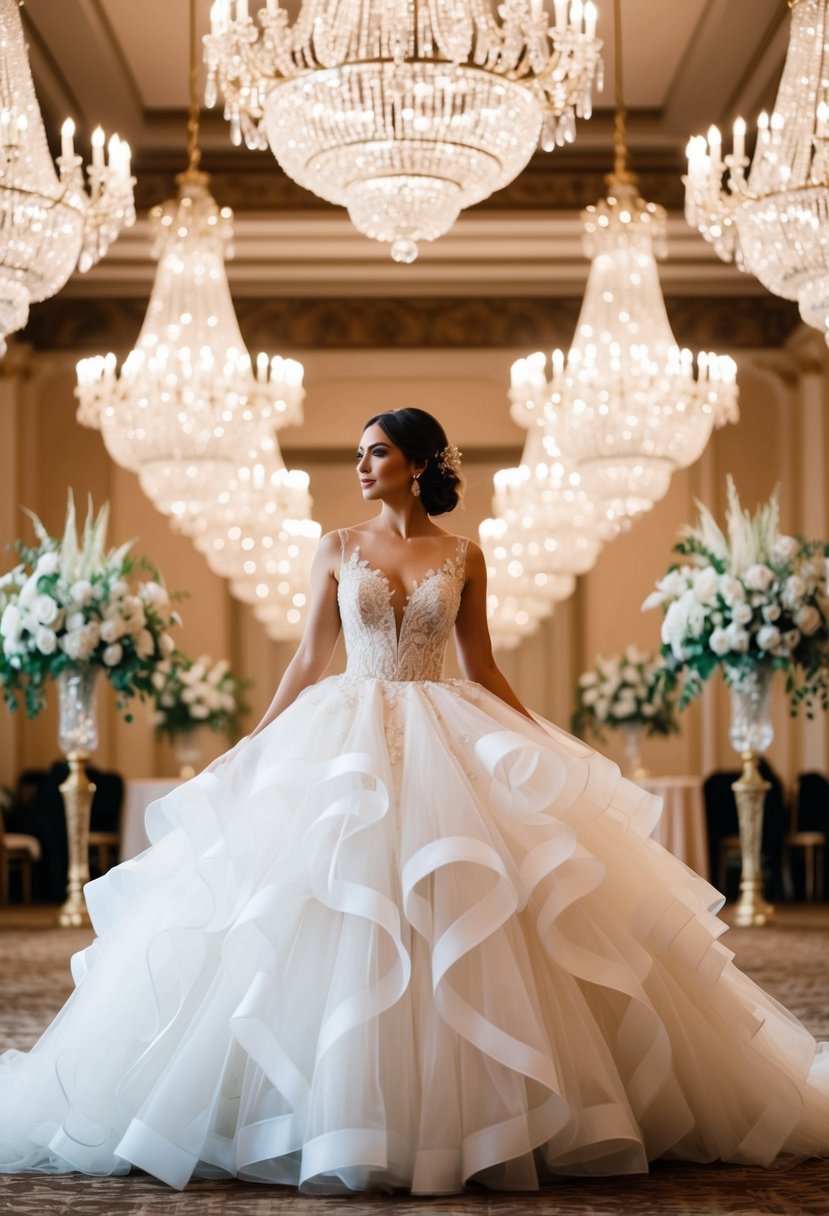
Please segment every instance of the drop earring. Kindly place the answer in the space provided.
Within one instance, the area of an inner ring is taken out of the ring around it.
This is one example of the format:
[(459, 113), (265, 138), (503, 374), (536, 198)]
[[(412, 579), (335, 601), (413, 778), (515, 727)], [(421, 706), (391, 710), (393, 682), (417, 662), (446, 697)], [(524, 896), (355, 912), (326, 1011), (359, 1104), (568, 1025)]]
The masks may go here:
[(416, 497), (420, 497), (421, 493), (421, 488), (417, 476), (415, 476), (412, 481), (411, 490), (412, 494)]

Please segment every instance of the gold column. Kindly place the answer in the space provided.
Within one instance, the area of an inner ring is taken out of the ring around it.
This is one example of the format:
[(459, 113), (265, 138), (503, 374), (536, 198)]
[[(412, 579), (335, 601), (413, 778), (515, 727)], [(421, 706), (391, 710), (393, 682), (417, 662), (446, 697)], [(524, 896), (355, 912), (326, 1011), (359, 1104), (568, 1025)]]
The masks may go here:
[(764, 900), (761, 857), (764, 804), (766, 793), (772, 787), (761, 776), (758, 769), (759, 756), (753, 751), (742, 752), (743, 769), (739, 778), (732, 786), (737, 803), (742, 860), (742, 868), (739, 897), (734, 909), (733, 924), (740, 927), (758, 927), (768, 924), (772, 919), (774, 908)]
[(64, 927), (87, 927), (90, 923), (82, 888), (89, 879), (89, 835), (91, 806), (96, 787), (89, 779), (86, 770), (89, 752), (74, 750), (67, 753), (69, 774), (60, 787), (64, 802), (66, 819), (69, 865), (67, 898), (59, 913), (58, 924)]

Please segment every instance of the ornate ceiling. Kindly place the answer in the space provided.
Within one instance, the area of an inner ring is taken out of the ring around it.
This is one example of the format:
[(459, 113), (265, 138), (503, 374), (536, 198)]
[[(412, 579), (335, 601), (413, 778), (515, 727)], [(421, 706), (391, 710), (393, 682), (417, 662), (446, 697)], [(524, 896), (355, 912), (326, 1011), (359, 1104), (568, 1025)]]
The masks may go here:
[[(270, 155), (233, 148), (219, 113), (203, 115), (203, 166), (212, 176), (215, 197), (236, 210), (236, 256), (228, 272), (235, 297), (250, 300), (249, 317), (262, 315), (252, 301), (270, 300), (296, 336), (321, 337), (318, 300), (338, 300), (344, 322), (361, 301), (394, 302), (398, 318), (427, 345), (450, 341), (451, 332), (523, 338), (527, 310), (534, 311), (544, 337), (573, 317), (588, 271), (580, 246), (579, 209), (603, 194), (603, 177), (612, 162), (612, 8), (609, 0), (598, 0), (607, 81), (591, 121), (579, 124), (576, 145), (537, 156), (513, 185), (463, 215), (449, 236), (428, 247), (412, 267), (393, 265), (384, 248), (356, 234), (344, 214), (290, 183)], [(754, 279), (722, 263), (682, 219), (684, 149), (688, 136), (716, 122), (725, 127), (741, 112), (752, 126), (759, 109), (772, 103), (787, 47), (787, 0), (692, 0), (656, 4), (651, 0), (622, 0), (630, 145), (643, 195), (669, 208), (669, 259), (661, 269), (670, 308), (698, 335), (707, 325), (715, 337), (748, 345), (789, 332), (797, 322), (796, 308), (769, 297)], [(69, 301), (87, 301), (91, 322), (94, 302), (107, 300), (114, 327), (131, 325), (132, 304), (146, 299), (155, 267), (149, 257), (145, 209), (173, 193), (173, 177), (186, 163), (187, 0), (25, 0), (24, 15), (37, 91), (53, 144), (64, 116), (71, 115), (78, 125), (77, 148), (82, 149), (97, 121), (130, 141), (138, 184), (139, 222), (89, 275), (75, 275), (59, 299), (38, 307), (27, 335), (40, 346), (72, 331)], [(434, 325), (429, 309), (447, 296), (455, 297), (454, 313), (471, 318), (476, 302), (489, 318), (478, 331), (472, 321)], [(197, 0), (201, 32), (207, 29), (209, 0)], [(362, 332), (380, 339), (383, 329), (368, 318)], [(295, 314), (279, 301), (301, 300)], [(334, 329), (348, 335), (348, 323)]]

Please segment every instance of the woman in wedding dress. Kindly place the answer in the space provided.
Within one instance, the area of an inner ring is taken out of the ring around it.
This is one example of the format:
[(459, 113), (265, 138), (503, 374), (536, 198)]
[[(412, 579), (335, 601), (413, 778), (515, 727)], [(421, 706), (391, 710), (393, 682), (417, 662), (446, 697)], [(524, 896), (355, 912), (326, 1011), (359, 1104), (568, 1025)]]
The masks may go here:
[[(649, 838), (661, 806), (605, 758), (523, 706), (493, 662), (486, 622), (484, 560), (479, 547), (431, 522), (458, 503), (459, 459), (439, 423), (424, 411), (404, 409), (372, 417), (361, 436), (356, 463), (364, 500), (381, 507), (367, 522), (323, 536), (315, 557), (306, 632), (259, 727), (220, 761), (148, 808), (149, 849), (85, 888), (97, 939), (71, 961), (77, 990), (30, 1053), (8, 1051), (0, 1060), (0, 1168), (118, 1174), (136, 1165), (179, 1189), (195, 1174), (292, 1184), (312, 1193), (403, 1187), (427, 1195), (457, 1191), (470, 1179), (495, 1188), (531, 1189), (555, 1175), (645, 1172), (653, 1158), (758, 1163), (829, 1152), (829, 1057), (791, 1014), (739, 971), (722, 943), (718, 893)], [(453, 628), (465, 679), (443, 679), (443, 654)], [(323, 677), (341, 627), (349, 656), (345, 674)]]

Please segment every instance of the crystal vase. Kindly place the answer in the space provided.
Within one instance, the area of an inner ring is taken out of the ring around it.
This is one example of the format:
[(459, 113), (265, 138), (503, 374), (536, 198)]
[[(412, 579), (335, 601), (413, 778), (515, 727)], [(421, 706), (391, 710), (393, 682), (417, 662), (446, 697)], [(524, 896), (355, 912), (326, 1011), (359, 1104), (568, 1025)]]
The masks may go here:
[(205, 746), (204, 734), (203, 730), (196, 729), (182, 732), (174, 736), (172, 742), (173, 753), (179, 776), (182, 780), (189, 780), (201, 769)]
[(89, 832), (91, 805), (95, 789), (86, 772), (86, 764), (90, 754), (98, 745), (95, 693), (95, 683), (99, 668), (93, 664), (79, 663), (66, 668), (58, 675), (59, 711), (58, 741), (69, 765), (69, 774), (60, 787), (64, 802), (66, 820), (68, 853), (67, 897), (59, 915), (59, 924), (65, 927), (77, 927), (90, 924), (82, 888), (89, 880)]
[(641, 722), (627, 724), (622, 727), (623, 737), (623, 747), (625, 758), (625, 773), (627, 777), (635, 780), (647, 777), (650, 773), (642, 766), (641, 752), (644, 730)]
[(731, 700), (731, 721), (730, 736), (732, 745), (741, 755), (743, 766), (740, 777), (733, 785), (738, 812), (742, 865), (739, 896), (734, 915), (734, 923), (740, 927), (763, 926), (770, 922), (774, 909), (764, 900), (761, 853), (765, 796), (771, 785), (760, 776), (758, 764), (761, 755), (773, 741), (773, 730), (770, 712), (772, 682), (774, 670), (770, 665), (761, 664), (748, 671), (732, 677), (729, 681)]

